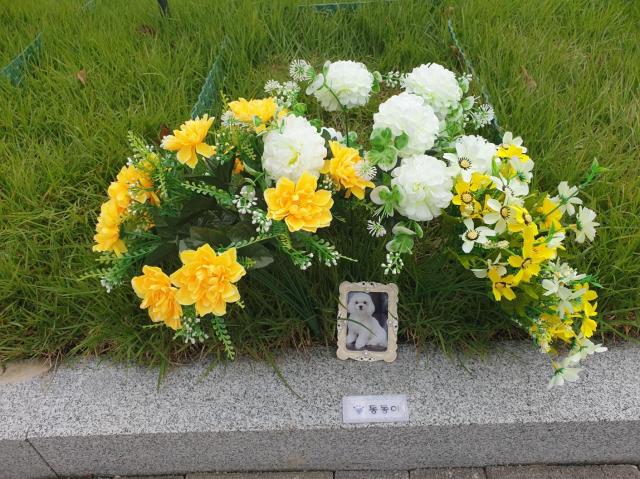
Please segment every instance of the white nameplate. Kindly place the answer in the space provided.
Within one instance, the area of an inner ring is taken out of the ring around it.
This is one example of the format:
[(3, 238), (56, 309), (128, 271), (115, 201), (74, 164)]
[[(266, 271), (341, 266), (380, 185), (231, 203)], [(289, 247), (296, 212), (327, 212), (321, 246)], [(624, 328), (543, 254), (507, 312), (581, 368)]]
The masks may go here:
[(409, 414), (406, 395), (372, 395), (370, 396), (345, 396), (342, 401), (343, 411), (343, 423), (349, 423), (399, 422), (405, 422), (409, 420)]

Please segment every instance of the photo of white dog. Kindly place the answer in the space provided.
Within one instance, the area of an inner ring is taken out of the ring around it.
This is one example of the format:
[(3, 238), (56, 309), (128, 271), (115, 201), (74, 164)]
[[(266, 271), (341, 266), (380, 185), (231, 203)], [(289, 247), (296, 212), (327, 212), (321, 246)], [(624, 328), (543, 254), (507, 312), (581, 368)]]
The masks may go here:
[[(365, 349), (375, 351), (382, 351), (387, 349), (387, 319), (386, 302), (383, 303), (383, 298), (379, 297), (374, 300), (371, 294), (380, 295), (385, 295), (381, 293), (350, 292), (347, 307), (348, 316), (346, 345), (349, 350), (360, 350)], [(379, 309), (376, 315), (376, 303)], [(376, 318), (377, 315), (380, 319)]]

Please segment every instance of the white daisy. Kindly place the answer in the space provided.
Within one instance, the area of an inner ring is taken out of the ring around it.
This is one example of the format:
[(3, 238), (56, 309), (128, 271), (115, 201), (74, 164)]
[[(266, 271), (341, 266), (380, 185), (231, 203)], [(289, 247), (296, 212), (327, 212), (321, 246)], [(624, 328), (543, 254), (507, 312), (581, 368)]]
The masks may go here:
[(525, 182), (520, 181), (517, 177), (512, 178), (508, 180), (502, 175), (498, 176), (491, 176), (491, 179), (495, 185), (497, 189), (508, 195), (510, 195), (513, 197), (519, 197), (526, 196), (529, 192), (529, 185)]
[(576, 344), (571, 352), (572, 354), (566, 358), (568, 363), (576, 364), (590, 355), (597, 353), (602, 353), (607, 351), (608, 349), (600, 344), (595, 344), (590, 340), (581, 336), (576, 339)]
[(559, 366), (555, 371), (553, 375), (548, 384), (547, 389), (551, 389), (555, 386), (562, 386), (566, 382), (576, 382), (579, 378), (579, 374), (582, 370), (582, 368), (578, 368), (570, 367), (571, 363), (569, 363), (565, 358)]
[(483, 220), (486, 224), (495, 225), (494, 229), (497, 234), (503, 233), (507, 229), (508, 225), (516, 220), (516, 213), (512, 207), (514, 206), (522, 206), (523, 203), (521, 199), (513, 197), (507, 193), (503, 202), (497, 200), (492, 198), (487, 201), (486, 205), (491, 211), (483, 216)]
[(563, 181), (558, 184), (558, 196), (552, 198), (552, 200), (559, 205), (558, 209), (564, 214), (565, 212), (572, 216), (575, 214), (575, 205), (582, 205), (582, 200), (576, 196), (578, 192), (578, 188), (575, 186), (570, 187), (566, 181)]
[(479, 136), (471, 135), (466, 135), (457, 139), (455, 143), (456, 153), (446, 153), (442, 156), (449, 162), (449, 167), (453, 177), (456, 177), (459, 173), (465, 182), (470, 182), (472, 173), (476, 172), (481, 173), (491, 173), (492, 161), (498, 147)]
[(519, 136), (514, 138), (512, 132), (506, 132), (503, 136), (502, 142), (501, 146), (508, 148), (509, 145), (519, 146), (525, 154), (527, 151), (526, 147), (522, 146), (523, 144), (523, 139)]
[(576, 242), (580, 243), (584, 243), (586, 239), (593, 241), (596, 234), (595, 228), (601, 224), (594, 221), (596, 217), (596, 213), (592, 210), (588, 208), (579, 207), (579, 210), (576, 216)]
[(470, 253), (475, 244), (484, 244), (488, 242), (488, 237), (497, 234), (491, 229), (483, 226), (475, 227), (472, 218), (466, 218), (463, 223), (468, 230), (460, 236), (463, 241), (462, 250), (466, 253)]

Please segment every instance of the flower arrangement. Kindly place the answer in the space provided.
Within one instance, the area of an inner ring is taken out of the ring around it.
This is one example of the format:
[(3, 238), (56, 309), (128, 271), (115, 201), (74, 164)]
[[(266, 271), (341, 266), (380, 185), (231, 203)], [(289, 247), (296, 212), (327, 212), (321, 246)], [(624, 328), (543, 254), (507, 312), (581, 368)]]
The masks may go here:
[[(493, 120), (493, 109), (469, 94), (471, 76), (459, 76), (435, 63), (418, 66), (408, 73), (392, 72), (382, 75), (355, 61), (327, 62), (318, 70), (302, 59), (291, 62), (288, 81), (267, 80), (264, 98), (229, 101), (219, 122), (208, 116), (188, 120), (154, 148), (130, 133), (131, 157), (108, 188), (108, 201), (102, 205), (96, 228), (94, 251), (100, 252), (98, 274), (107, 290), (128, 280), (152, 320), (175, 330), (175, 337), (191, 343), (206, 341), (213, 333), (233, 359), (234, 351), (224, 319), (230, 305), (242, 306), (242, 278), (254, 269), (269, 266), (276, 250), (286, 255), (297, 268), (306, 269), (315, 261), (330, 267), (346, 259), (321, 233), (327, 228), (341, 228), (332, 216), (337, 205), (354, 205), (367, 219), (368, 232), (386, 243), (385, 275), (401, 275), (404, 259), (424, 235), (422, 225), (440, 217), (450, 253), (477, 277), (487, 282), (487, 291), (532, 338), (541, 351), (550, 355), (554, 369), (549, 387), (577, 380), (580, 360), (607, 349), (590, 341), (596, 328), (596, 277), (577, 272), (561, 259), (568, 239), (580, 244), (595, 239), (595, 213), (583, 205), (579, 195), (603, 170), (595, 161), (583, 182), (575, 187), (561, 181), (555, 196), (531, 188), (534, 163), (521, 139), (507, 132), (496, 145), (480, 135)], [(369, 124), (350, 128), (350, 110), (366, 106), (376, 94), (383, 98)], [(310, 102), (341, 119), (332, 125), (307, 114)], [(371, 129), (362, 146), (354, 129)]]

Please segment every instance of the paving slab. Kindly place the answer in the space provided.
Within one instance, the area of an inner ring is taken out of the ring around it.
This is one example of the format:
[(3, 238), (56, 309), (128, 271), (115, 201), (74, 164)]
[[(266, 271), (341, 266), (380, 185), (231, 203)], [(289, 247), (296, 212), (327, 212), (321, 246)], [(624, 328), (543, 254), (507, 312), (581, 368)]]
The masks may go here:
[(640, 479), (640, 472), (635, 465), (596, 465), (574, 466), (533, 465), (529, 466), (513, 466), (491, 467), (487, 467), (487, 479)]
[(186, 479), (333, 479), (333, 472), (328, 472), (273, 472), (251, 473), (207, 473), (189, 474)]
[[(215, 368), (207, 375), (210, 363), (202, 361), (171, 369), (158, 389), (158, 370), (90, 360), (63, 366), (57, 371), (47, 393), (46, 406), (30, 412), (28, 440), (60, 476), (157, 474), (215, 471), (328, 470), (406, 470), (446, 467), (476, 467), (491, 464), (579, 463), (640, 463), (640, 367), (640, 346), (629, 343), (614, 345), (610, 351), (586, 362), (587, 368), (579, 382), (548, 392), (545, 387), (551, 370), (545, 358), (527, 342), (505, 342), (496, 344), (485, 356), (464, 360), (464, 368), (433, 348), (418, 354), (413, 346), (400, 346), (395, 363), (370, 363), (337, 360), (334, 348), (319, 348), (284, 354), (276, 361), (286, 385), (268, 364), (244, 360)], [(407, 394), (410, 420), (401, 424), (351, 425), (342, 424), (341, 400), (344, 395)]]
[(34, 479), (56, 477), (51, 469), (27, 440), (29, 429), (39, 416), (38, 411), (45, 406), (45, 398), (47, 389), (51, 381), (52, 374), (48, 373), (49, 366), (36, 361), (16, 361), (8, 364), (7, 368), (0, 371), (0, 479)]
[(371, 471), (355, 470), (353, 471), (336, 471), (334, 475), (334, 479), (409, 479), (409, 471)]
[(438, 468), (436, 469), (424, 469), (411, 471), (410, 475), (410, 479), (486, 479), (485, 473), (483, 468)]

